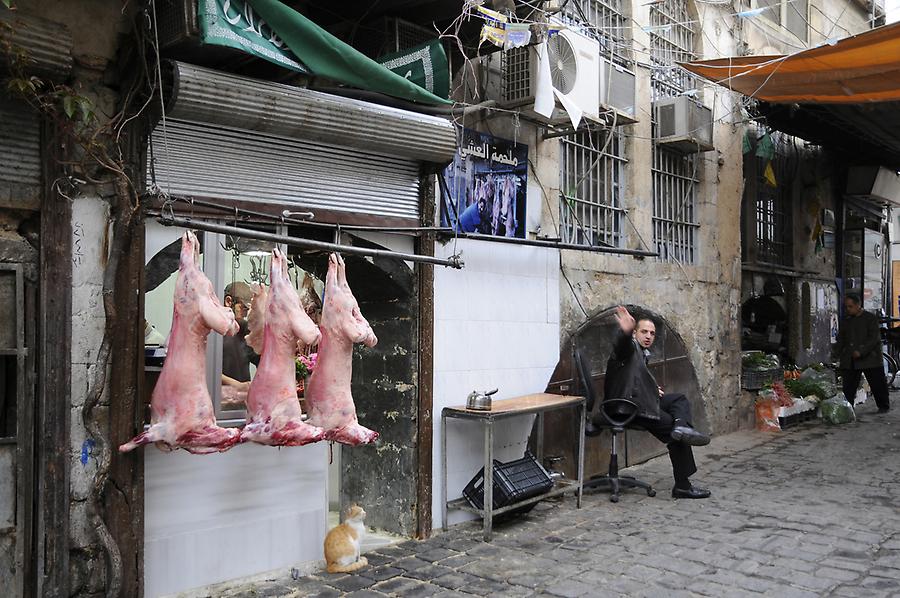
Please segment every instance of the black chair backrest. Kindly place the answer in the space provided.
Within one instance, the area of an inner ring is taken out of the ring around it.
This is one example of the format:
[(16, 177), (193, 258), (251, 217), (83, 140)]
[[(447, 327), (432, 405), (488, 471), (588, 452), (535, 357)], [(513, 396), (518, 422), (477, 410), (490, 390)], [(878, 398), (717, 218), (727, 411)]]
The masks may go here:
[(577, 347), (574, 352), (574, 360), (582, 391), (586, 399), (586, 410), (588, 414), (592, 414), (596, 401), (596, 396), (593, 385), (589, 365), (585, 356)]

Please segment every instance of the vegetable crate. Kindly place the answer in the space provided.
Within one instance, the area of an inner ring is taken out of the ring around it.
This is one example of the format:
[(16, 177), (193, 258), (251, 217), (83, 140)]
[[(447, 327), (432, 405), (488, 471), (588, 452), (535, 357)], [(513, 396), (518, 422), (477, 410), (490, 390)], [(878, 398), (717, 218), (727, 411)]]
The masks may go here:
[(783, 369), (779, 368), (772, 368), (763, 370), (742, 370), (741, 387), (747, 390), (758, 390), (762, 388), (767, 384), (779, 381), (783, 381)]

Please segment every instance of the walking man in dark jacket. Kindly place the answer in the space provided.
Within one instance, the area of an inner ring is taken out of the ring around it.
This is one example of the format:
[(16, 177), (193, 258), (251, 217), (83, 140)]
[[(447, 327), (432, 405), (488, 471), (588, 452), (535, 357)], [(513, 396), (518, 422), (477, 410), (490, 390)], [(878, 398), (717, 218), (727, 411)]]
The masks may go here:
[(691, 446), (703, 446), (710, 442), (710, 437), (693, 428), (690, 403), (685, 395), (666, 393), (658, 386), (647, 366), (650, 354), (649, 350), (656, 338), (656, 324), (649, 318), (635, 319), (624, 307), (618, 306), (615, 314), (620, 330), (607, 366), (604, 394), (608, 398), (624, 398), (635, 402), (639, 408), (639, 416), (634, 421), (667, 445), (672, 464), (675, 483), (671, 494), (675, 498), (703, 499), (710, 496), (710, 490), (693, 486), (688, 478), (697, 471)]
[(860, 379), (864, 374), (874, 395), (878, 413), (888, 413), (890, 406), (889, 395), (880, 348), (881, 341), (878, 317), (862, 308), (860, 296), (849, 292), (844, 298), (845, 318), (841, 323), (834, 351), (838, 359), (842, 375), (844, 396), (853, 405)]

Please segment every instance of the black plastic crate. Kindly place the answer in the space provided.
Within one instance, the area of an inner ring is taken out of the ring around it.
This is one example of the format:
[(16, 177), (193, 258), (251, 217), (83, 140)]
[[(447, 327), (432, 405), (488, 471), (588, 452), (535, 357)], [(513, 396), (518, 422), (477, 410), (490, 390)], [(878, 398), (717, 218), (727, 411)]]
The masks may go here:
[[(523, 458), (503, 464), (497, 460), (493, 460), (493, 508), (498, 509), (522, 500), (548, 492), (552, 488), (553, 483), (548, 473), (530, 453), (526, 452)], [(463, 495), (475, 509), (482, 509), (484, 502), (484, 468), (482, 468), (464, 488)], [(526, 512), (533, 508), (533, 504), (514, 510), (518, 512)]]
[(779, 416), (778, 418), (781, 429), (785, 429), (809, 421), (816, 419), (816, 409), (811, 409), (785, 416)]
[(742, 369), (741, 388), (747, 390), (757, 390), (762, 389), (765, 385), (784, 380), (784, 372), (782, 368), (771, 368), (764, 370), (752, 370)]

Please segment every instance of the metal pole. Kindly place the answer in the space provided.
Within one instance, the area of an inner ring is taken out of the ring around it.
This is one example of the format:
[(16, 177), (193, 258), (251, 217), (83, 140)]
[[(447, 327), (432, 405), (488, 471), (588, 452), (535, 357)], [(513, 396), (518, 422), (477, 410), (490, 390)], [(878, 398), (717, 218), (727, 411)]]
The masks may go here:
[(483, 419), (484, 435), (484, 447), (485, 461), (483, 478), (484, 482), (483, 515), (483, 538), (485, 542), (491, 542), (493, 519), (493, 419), (487, 417)]
[(345, 254), (388, 258), (414, 262), (429, 263), (459, 269), (465, 264), (456, 256), (446, 259), (420, 255), (408, 254), (385, 250), (362, 248), (293, 237), (198, 220), (164, 215), (158, 218), (160, 223), (166, 226), (175, 226), (251, 238), (294, 246), (336, 252)]
[(525, 239), (496, 236), (472, 233), (460, 233), (456, 235), (460, 238), (473, 239), (494, 242), (561, 249), (567, 249), (603, 253), (630, 255), (648, 257), (656, 257), (659, 253), (643, 250), (611, 247), (605, 246), (589, 246), (558, 242), (534, 239)]
[(442, 528), (444, 532), (448, 530), (448, 514), (447, 495), (448, 497), (447, 482), (448, 478), (447, 471), (448, 466), (447, 449), (447, 423), (446, 408), (442, 410), (441, 419), (441, 478), (442, 482), (441, 493), (441, 508)]

